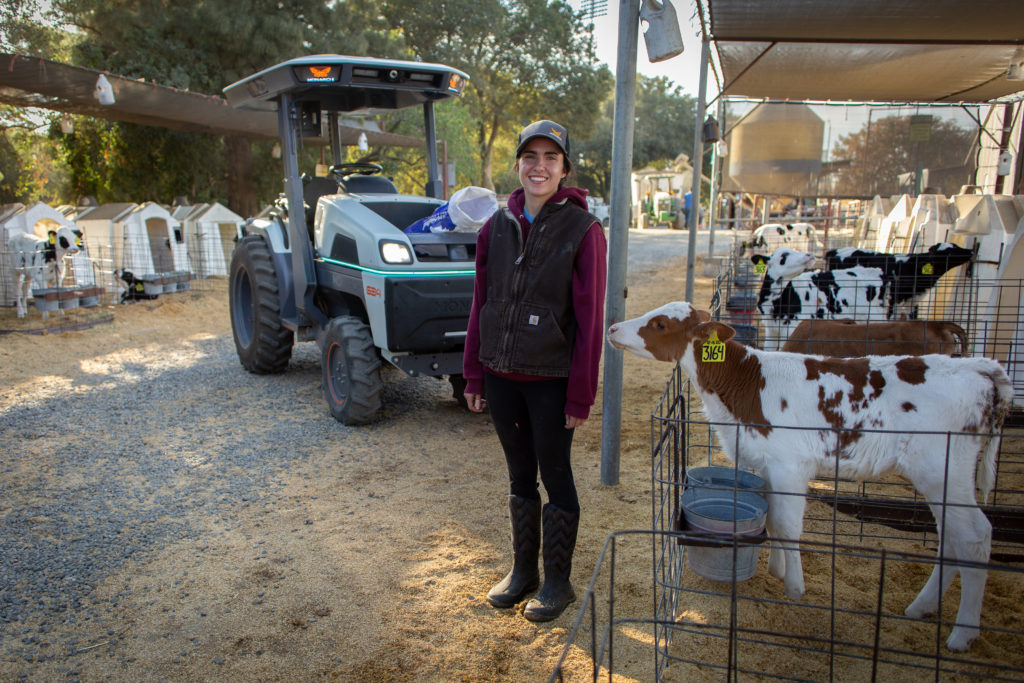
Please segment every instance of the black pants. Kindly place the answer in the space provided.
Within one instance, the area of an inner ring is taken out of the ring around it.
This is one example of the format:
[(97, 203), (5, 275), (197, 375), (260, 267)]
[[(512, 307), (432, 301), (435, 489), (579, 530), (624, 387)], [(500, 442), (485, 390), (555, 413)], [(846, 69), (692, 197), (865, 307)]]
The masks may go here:
[(568, 512), (579, 512), (579, 504), (570, 461), (571, 447), (574, 430), (565, 429), (565, 407), (568, 379), (555, 379), (532, 382), (515, 382), (484, 372), (486, 399), (495, 428), (505, 454), (510, 480), (510, 493), (527, 499), (539, 499), (538, 470), (550, 503)]

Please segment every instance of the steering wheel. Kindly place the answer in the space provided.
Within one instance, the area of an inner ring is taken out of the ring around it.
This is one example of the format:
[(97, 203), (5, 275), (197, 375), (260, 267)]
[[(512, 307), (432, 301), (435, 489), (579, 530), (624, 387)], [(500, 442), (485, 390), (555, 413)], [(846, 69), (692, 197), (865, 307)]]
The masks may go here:
[(349, 163), (334, 165), (329, 169), (331, 175), (341, 178), (352, 174), (367, 175), (379, 174), (383, 171), (383, 167), (377, 163), (358, 162), (354, 163)]

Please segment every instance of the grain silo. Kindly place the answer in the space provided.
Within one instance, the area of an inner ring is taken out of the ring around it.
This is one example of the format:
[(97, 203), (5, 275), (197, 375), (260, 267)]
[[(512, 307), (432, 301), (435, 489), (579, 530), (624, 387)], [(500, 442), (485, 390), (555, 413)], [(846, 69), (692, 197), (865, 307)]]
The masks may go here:
[(742, 191), (755, 194), (770, 194), (792, 196), (814, 196), (817, 192), (817, 183), (821, 170), (822, 147), (824, 134), (824, 121), (805, 104), (791, 103), (761, 103), (732, 130), (727, 139), (729, 151), (726, 177), (722, 179), (725, 191)]

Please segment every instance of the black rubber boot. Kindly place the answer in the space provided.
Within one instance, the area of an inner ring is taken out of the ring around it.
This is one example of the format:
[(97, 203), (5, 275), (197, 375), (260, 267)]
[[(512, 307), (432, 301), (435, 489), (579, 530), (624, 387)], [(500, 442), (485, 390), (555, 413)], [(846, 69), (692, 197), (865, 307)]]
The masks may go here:
[(543, 507), (543, 551), (544, 583), (537, 595), (529, 601), (524, 611), (524, 616), (531, 621), (548, 621), (557, 618), (576, 597), (570, 582), (571, 566), (578, 532), (579, 513), (565, 511), (549, 503)]
[(513, 568), (505, 578), (491, 589), (487, 596), (488, 603), (497, 608), (511, 608), (539, 586), (538, 558), (540, 542), (541, 504), (540, 499), (529, 499), (513, 495), (508, 496), (514, 557)]

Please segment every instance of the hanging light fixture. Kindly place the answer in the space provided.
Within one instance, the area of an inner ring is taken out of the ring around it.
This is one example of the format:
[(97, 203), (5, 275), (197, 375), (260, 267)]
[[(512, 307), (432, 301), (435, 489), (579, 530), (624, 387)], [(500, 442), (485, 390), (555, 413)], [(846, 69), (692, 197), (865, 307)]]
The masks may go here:
[(703, 125), (702, 134), (704, 143), (709, 143), (718, 141), (720, 138), (720, 133), (717, 121), (710, 114), (706, 119)]
[(109, 106), (115, 104), (115, 98), (114, 91), (110, 83), (104, 74), (100, 74), (97, 79), (94, 89), (94, 97), (98, 100), (101, 105)]
[(1024, 46), (1019, 46), (1015, 51), (1011, 59), (1006, 75), (1007, 80), (1019, 81), (1024, 80)]
[(365, 132), (361, 132), (358, 139), (357, 144), (359, 150), (363, 152), (368, 151), (369, 148), (368, 139)]
[(60, 124), (61, 132), (66, 135), (73, 133), (74, 129), (74, 123), (73, 119), (70, 114), (64, 114), (60, 120)]

